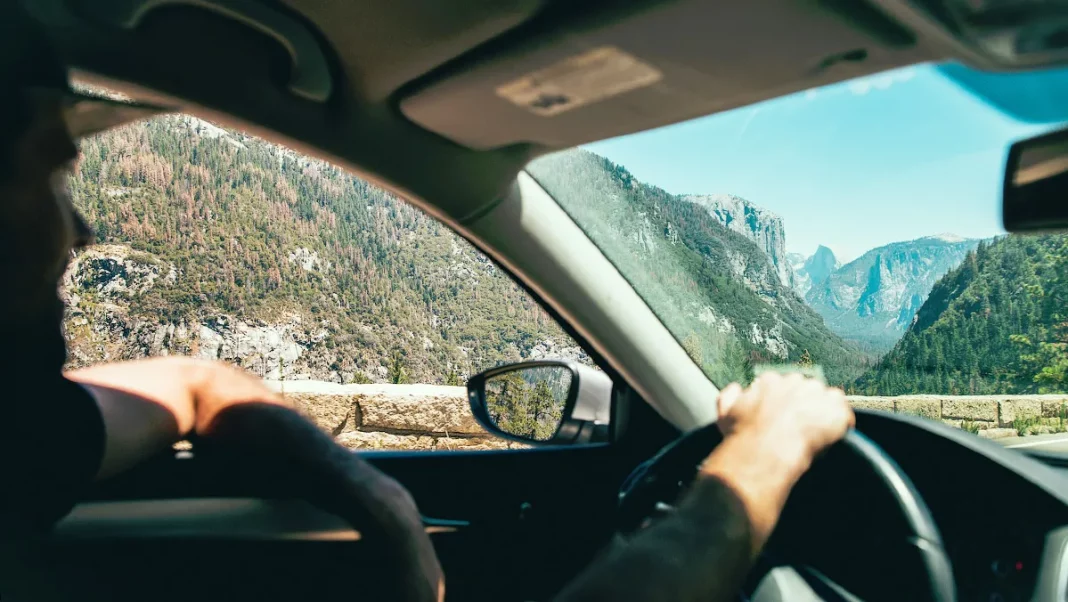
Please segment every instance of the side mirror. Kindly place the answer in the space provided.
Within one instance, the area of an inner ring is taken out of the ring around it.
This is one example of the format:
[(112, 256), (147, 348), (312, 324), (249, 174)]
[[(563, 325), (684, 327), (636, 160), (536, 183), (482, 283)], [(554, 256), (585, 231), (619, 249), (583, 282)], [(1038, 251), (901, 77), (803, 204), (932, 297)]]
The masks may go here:
[(593, 368), (569, 360), (536, 360), (497, 367), (471, 377), (467, 383), (470, 407), (475, 418), (486, 430), (502, 438), (535, 445), (565, 445), (608, 441), (612, 398), (612, 381), (607, 375)]
[(1060, 130), (1016, 142), (1010, 149), (1005, 174), (1002, 203), (1003, 225), (1008, 232), (1056, 231), (1068, 228), (1068, 130)]

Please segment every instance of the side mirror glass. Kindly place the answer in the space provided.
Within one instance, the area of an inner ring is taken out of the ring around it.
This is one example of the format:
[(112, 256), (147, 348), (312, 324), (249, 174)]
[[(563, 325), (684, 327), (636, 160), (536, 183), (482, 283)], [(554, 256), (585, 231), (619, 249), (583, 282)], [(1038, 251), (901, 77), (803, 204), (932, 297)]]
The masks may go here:
[(1010, 148), (1006, 169), (1002, 202), (1003, 224), (1008, 232), (1060, 231), (1068, 227), (1068, 130), (1061, 130), (1017, 142)]
[(571, 361), (541, 360), (501, 366), (474, 376), (468, 382), (469, 401), (475, 418), (484, 428), (500, 437), (530, 444), (568, 444), (607, 441), (611, 402), (612, 383), (608, 376), (594, 369)]
[(564, 366), (531, 366), (490, 376), (485, 381), (485, 403), (488, 416), (496, 428), (515, 436), (534, 441), (549, 441), (559, 428), (572, 391), (573, 374)]

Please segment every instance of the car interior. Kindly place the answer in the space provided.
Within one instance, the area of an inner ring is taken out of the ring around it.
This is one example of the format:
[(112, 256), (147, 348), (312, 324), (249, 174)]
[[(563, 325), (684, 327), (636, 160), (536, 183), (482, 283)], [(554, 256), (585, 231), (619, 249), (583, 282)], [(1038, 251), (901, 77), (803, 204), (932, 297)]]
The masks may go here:
[[(1068, 56), (1068, 20), (1059, 2), (958, 2), (954, 0), (634, 0), (630, 2), (533, 0), (364, 0), (33, 0), (25, 8), (48, 29), (81, 82), (100, 84), (136, 99), (245, 131), (340, 166), (414, 203), (480, 248), (530, 292), (588, 352), (612, 383), (589, 417), (566, 411), (575, 428), (531, 448), (472, 452), (374, 452), (367, 458), (412, 491), (447, 574), (448, 600), (547, 600), (613, 541), (672, 503), (716, 440), (715, 387), (622, 276), (523, 167), (547, 152), (679, 122), (834, 82), (921, 62), (956, 60), (982, 69), (1013, 71), (1058, 64)], [(741, 600), (1065, 600), (1068, 590), (1068, 463), (1058, 457), (1013, 452), (953, 429), (911, 417), (858, 410), (857, 433), (818, 462), (798, 487)], [(50, 541), (22, 556), (20, 576), (44, 592), (59, 585), (83, 600), (387, 600), (374, 582), (379, 560), (351, 526), (312, 507), (272, 479), (271, 467), (195, 449), (192, 453), (170, 453), (100, 485), (56, 529)], [(587, 399), (596, 378), (574, 379), (572, 399)], [(479, 383), (472, 379), (472, 408), (479, 414)], [(1020, 229), (1050, 227), (1055, 218), (1020, 225)]]

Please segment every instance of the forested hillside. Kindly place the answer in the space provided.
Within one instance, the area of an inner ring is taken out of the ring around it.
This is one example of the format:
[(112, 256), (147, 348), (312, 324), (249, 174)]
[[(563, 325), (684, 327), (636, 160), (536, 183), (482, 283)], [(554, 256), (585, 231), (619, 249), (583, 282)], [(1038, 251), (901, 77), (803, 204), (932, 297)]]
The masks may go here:
[(1043, 236), (1010, 236), (983, 243), (937, 283), (916, 316), (916, 320), (893, 350), (869, 373), (859, 379), (854, 388), (858, 392), (883, 395), (911, 393), (941, 393), (960, 394), (1068, 392), (1068, 236), (1047, 235)]
[(823, 366), (829, 380), (840, 383), (852, 380), (859, 373), (862, 355), (824, 327), (823, 321), (780, 277), (768, 254), (751, 240), (724, 226), (708, 207), (636, 180), (625, 168), (585, 150), (573, 150), (542, 157), (530, 165), (529, 171), (561, 204), (614, 263), (717, 384), (749, 378), (754, 363), (795, 361), (805, 354)]
[(485, 258), (448, 229), (385, 192), (338, 169), (265, 142), (186, 117), (165, 117), (100, 135), (82, 143), (82, 158), (70, 184), (73, 200), (107, 246), (79, 255), (68, 274), (64, 292), (71, 307), (66, 324), (74, 365), (155, 354), (186, 353), (229, 359), (272, 378), (318, 378), (343, 382), (368, 381), (460, 383), (465, 375), (503, 361), (547, 355), (583, 356), (576, 346), (527, 295)]

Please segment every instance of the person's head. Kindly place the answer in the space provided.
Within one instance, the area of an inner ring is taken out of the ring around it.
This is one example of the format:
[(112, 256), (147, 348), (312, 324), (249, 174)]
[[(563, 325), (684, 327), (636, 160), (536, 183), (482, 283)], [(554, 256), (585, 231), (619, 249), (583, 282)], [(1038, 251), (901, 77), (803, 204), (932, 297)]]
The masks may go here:
[(91, 241), (91, 233), (66, 194), (65, 182), (78, 157), (77, 139), (119, 124), (151, 116), (155, 109), (76, 94), (69, 87), (67, 69), (39, 25), (26, 14), (18, 2), (5, 2), (0, 9), (0, 276), (4, 282), (0, 296), (0, 335), (39, 329), (52, 322), (57, 329), (61, 309), (56, 291), (72, 249)]

